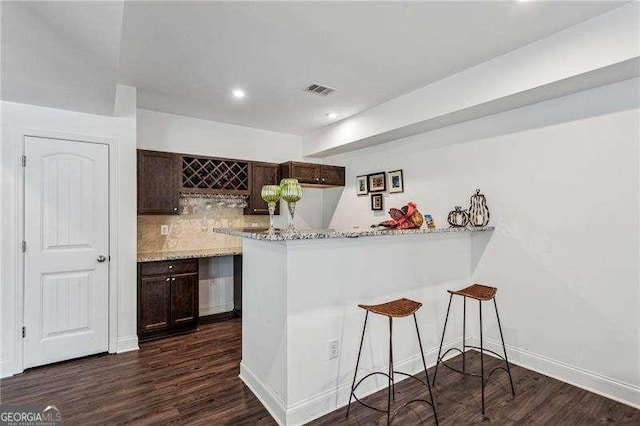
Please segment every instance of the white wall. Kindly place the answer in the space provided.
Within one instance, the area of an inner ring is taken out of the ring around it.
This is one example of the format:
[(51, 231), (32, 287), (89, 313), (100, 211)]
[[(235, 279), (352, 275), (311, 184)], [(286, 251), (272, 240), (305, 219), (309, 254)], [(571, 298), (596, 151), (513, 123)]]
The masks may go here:
[(200, 259), (199, 266), (199, 315), (202, 316), (232, 311), (234, 308), (234, 273), (233, 256), (224, 256), (205, 259)]
[[(290, 160), (303, 161), (301, 136), (286, 134), (154, 111), (138, 109), (138, 148), (154, 150), (279, 163)], [(233, 281), (228, 272), (233, 270), (232, 257), (228, 257), (212, 259), (203, 270), (204, 274), (200, 284), (201, 289), (211, 288), (216, 289), (218, 296), (202, 290), (200, 294), (202, 301), (207, 301), (207, 307), (201, 308), (201, 315), (220, 312), (233, 304)], [(324, 227), (322, 209), (323, 190), (305, 188), (303, 199), (297, 206), (295, 224), (301, 228), (320, 228)], [(285, 203), (280, 208), (281, 214), (277, 220), (280, 225), (284, 225), (288, 219), (288, 214)]]
[(301, 158), (302, 150), (299, 136), (280, 133), (235, 125), (142, 109), (138, 109), (138, 148), (164, 151), (177, 152), (260, 161), (283, 162), (288, 160)]
[[(333, 215), (327, 214), (332, 227), (366, 226), (383, 218), (370, 212), (368, 197), (355, 196), (355, 176), (385, 170), (404, 169), (405, 193), (385, 195), (385, 210), (413, 199), (423, 213), (432, 213), (438, 226), (446, 226), (446, 214), (456, 205), (469, 206), (468, 196), (479, 187), (487, 197), (496, 230), (473, 272), (473, 281), (498, 286), (497, 298), (506, 338), (513, 361), (640, 407), (640, 369), (639, 176), (639, 79), (633, 79), (347, 154), (328, 158), (326, 162), (340, 162), (347, 166), (347, 186), (342, 194), (325, 194), (325, 204), (336, 205)], [(485, 320), (486, 337), (493, 341), (499, 341), (492, 310), (487, 308), (489, 320)]]
[(23, 149), (20, 134), (32, 131), (56, 133), (63, 137), (97, 137), (115, 140), (117, 147), (116, 169), (118, 214), (112, 223), (116, 226), (117, 240), (111, 247), (112, 271), (117, 269), (117, 351), (137, 349), (136, 319), (136, 186), (131, 183), (136, 181), (136, 162), (135, 158), (136, 136), (136, 89), (118, 85), (116, 97), (116, 116), (110, 117), (60, 110), (10, 102), (2, 102), (2, 179), (1, 193), (4, 209), (1, 227), (2, 263), (0, 314), (2, 318), (2, 327), (0, 341), (0, 372), (2, 376), (14, 374), (19, 371), (19, 360), (20, 352), (18, 336), (23, 320), (17, 317), (17, 295), (20, 284), (17, 274), (21, 263), (19, 249), (21, 238), (18, 234), (18, 180), (21, 170), (19, 159)]

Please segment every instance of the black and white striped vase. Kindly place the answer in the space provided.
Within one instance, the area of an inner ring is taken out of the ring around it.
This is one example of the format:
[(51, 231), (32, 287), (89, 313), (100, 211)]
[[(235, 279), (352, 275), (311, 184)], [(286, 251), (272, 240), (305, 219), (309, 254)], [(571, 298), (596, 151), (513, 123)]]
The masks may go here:
[(485, 196), (480, 193), (480, 189), (476, 189), (476, 193), (470, 197), (470, 207), (468, 211), (469, 221), (470, 225), (477, 227), (482, 227), (486, 226), (489, 222), (490, 217), (490, 213), (487, 205)]

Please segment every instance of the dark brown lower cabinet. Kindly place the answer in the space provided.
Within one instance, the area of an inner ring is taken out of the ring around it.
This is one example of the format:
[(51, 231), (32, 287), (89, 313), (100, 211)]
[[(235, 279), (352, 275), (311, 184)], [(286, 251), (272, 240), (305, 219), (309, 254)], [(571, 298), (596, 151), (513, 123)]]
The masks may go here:
[(167, 274), (166, 276), (152, 276), (139, 278), (138, 304), (138, 328), (139, 334), (151, 333), (167, 329), (170, 322), (170, 278)]
[(198, 259), (186, 259), (171, 261), (147, 262), (138, 263), (138, 335), (139, 341), (144, 341), (195, 330), (198, 323), (198, 311), (199, 307), (198, 298)]
[(193, 273), (176, 275), (171, 277), (171, 326), (179, 326), (194, 323), (198, 316), (198, 273)]

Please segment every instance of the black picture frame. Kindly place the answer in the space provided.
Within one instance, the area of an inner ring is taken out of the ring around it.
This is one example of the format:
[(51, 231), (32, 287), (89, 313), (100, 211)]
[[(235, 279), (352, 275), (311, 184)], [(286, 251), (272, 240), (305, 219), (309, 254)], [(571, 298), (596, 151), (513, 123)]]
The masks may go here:
[[(403, 170), (399, 170), (389, 171), (387, 174), (389, 182), (388, 185), (388, 193), (400, 193), (404, 192), (404, 187)], [(394, 180), (396, 184), (394, 187)]]
[(371, 197), (371, 210), (375, 211), (379, 211), (383, 210), (383, 194), (379, 193), (380, 194), (372, 194)]
[[(367, 195), (369, 191), (368, 188), (369, 188), (368, 183), (368, 176), (366, 175), (359, 175), (361, 176), (356, 176), (356, 195), (360, 196), (365, 195)], [(361, 188), (361, 184), (363, 184), (364, 188), (362, 190)]]
[(367, 184), (369, 193), (384, 192), (386, 191), (386, 183), (387, 179), (386, 176), (386, 172), (377, 172), (379, 173), (374, 173), (367, 175)]

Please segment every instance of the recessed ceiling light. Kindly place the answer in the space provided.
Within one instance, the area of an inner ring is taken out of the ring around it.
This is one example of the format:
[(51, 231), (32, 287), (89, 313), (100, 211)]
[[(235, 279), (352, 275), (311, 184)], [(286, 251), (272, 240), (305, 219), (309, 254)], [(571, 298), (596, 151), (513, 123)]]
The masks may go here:
[(232, 94), (235, 98), (240, 99), (245, 97), (246, 95), (244, 91), (240, 89), (234, 89), (232, 92)]
[(326, 115), (329, 119), (333, 119), (337, 117), (337, 114), (333, 112), (330, 112), (326, 113)]

